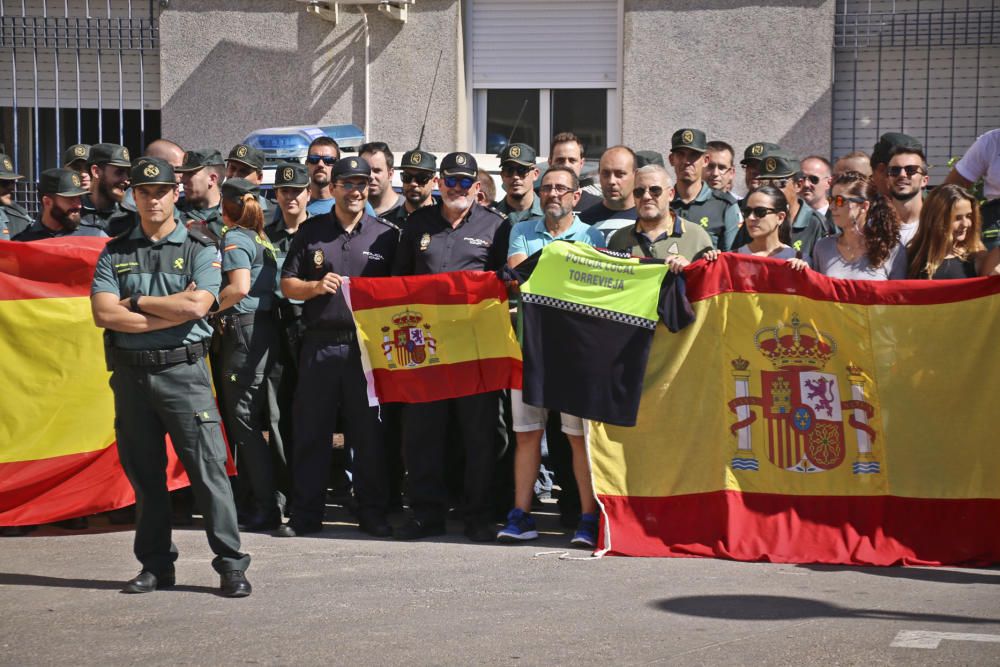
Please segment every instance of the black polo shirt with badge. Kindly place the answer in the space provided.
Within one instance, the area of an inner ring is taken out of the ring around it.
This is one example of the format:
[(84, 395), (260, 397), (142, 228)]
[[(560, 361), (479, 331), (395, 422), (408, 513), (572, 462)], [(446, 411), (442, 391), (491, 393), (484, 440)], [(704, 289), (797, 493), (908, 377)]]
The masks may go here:
[[(399, 228), (386, 221), (365, 214), (349, 234), (337, 221), (334, 208), (330, 213), (310, 218), (307, 224), (302, 224), (294, 235), (282, 267), (281, 278), (292, 277), (307, 281), (318, 281), (328, 272), (344, 276), (383, 277), (390, 276), (399, 241)], [(308, 329), (354, 330), (354, 321), (341, 290), (334, 294), (326, 294), (309, 299), (303, 303), (303, 320)]]
[(457, 226), (453, 227), (441, 214), (443, 204), (439, 203), (433, 206), (424, 207), (411, 214), (403, 231), (393, 270), (393, 275), (417, 275), (465, 270), (496, 271), (505, 266), (511, 227), (509, 221), (497, 212), (476, 204), (472, 205)]

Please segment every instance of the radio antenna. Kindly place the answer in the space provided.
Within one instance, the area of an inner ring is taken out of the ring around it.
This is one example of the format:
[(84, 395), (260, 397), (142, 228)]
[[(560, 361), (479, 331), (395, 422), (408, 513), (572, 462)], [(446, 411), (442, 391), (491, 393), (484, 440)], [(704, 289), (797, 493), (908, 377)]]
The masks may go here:
[(525, 98), (516, 120), (514, 125), (508, 137), (506, 145), (509, 146), (517, 129), (519, 128), (520, 122), (528, 102), (528, 98)]
[(421, 147), (432, 98), (435, 89), (439, 68), (443, 53), (443, 48), (439, 53), (432, 82), (422, 125), (420, 129), (416, 150), (419, 150)]

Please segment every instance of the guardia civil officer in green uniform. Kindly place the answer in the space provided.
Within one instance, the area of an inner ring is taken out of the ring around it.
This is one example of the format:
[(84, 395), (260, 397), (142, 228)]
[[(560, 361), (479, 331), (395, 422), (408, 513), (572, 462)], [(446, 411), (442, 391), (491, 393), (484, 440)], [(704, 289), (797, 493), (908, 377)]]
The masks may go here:
[(0, 154), (0, 215), (0, 239), (9, 240), (28, 229), (34, 221), (31, 215), (21, 206), (15, 202), (14, 197), (17, 181), (25, 177), (14, 172), (14, 166), (10, 157), (4, 154)]
[(226, 430), (235, 451), (240, 485), (248, 490), (253, 507), (244, 509), (247, 517), (242, 526), (246, 531), (275, 530), (281, 523), (276, 493), (271, 453), (263, 432), (268, 426), (265, 380), (276, 339), (276, 332), (272, 315), (277, 277), (277, 266), (273, 249), (264, 232), (263, 218), (257, 200), (258, 188), (244, 179), (227, 179), (222, 188), (222, 213), (226, 228), (223, 238), (222, 261), (223, 280), (219, 298), (219, 315), (215, 318), (222, 335), (221, 372), (226, 388), (223, 394), (223, 413)]
[(131, 159), (128, 149), (118, 144), (100, 143), (91, 147), (88, 159), (88, 167), (91, 176), (90, 193), (82, 198), (83, 211), (81, 217), (81, 225), (97, 227), (114, 237), (134, 226), (135, 218), (132, 211), (122, 207), (129, 184), (129, 173), (131, 166)]
[(64, 168), (70, 169), (79, 173), (81, 178), (83, 188), (89, 190), (91, 179), (88, 164), (91, 146), (87, 144), (75, 144), (68, 147), (63, 153), (62, 160)]
[(91, 289), (92, 310), (96, 325), (106, 329), (107, 357), (112, 370), (111, 383), (115, 402), (115, 427), (120, 460), (135, 492), (137, 511), (134, 552), (143, 569), (122, 588), (125, 593), (146, 593), (175, 584), (174, 563), (179, 552), (171, 539), (170, 503), (166, 485), (164, 436), (169, 433), (174, 448), (189, 477), (196, 500), (204, 513), (206, 534), (215, 556), (212, 565), (221, 576), (221, 594), (232, 597), (248, 596), (252, 590), (244, 573), (250, 562), (249, 555), (242, 553), (231, 486), (225, 468), (227, 453), (205, 359), (211, 328), (204, 318), (215, 305), (221, 280), (219, 252), (210, 239), (189, 231), (174, 220), (173, 211), (178, 194), (173, 168), (160, 158), (144, 158), (131, 172), (139, 223), (127, 233), (111, 240), (99, 256)]
[(411, 214), (422, 207), (434, 205), (436, 201), (432, 194), (436, 184), (434, 177), (437, 169), (437, 159), (433, 154), (417, 149), (405, 152), (399, 166), (404, 204), (386, 213), (383, 218), (402, 228)]
[(758, 180), (759, 167), (762, 155), (766, 152), (781, 150), (781, 147), (777, 144), (766, 142), (755, 142), (746, 147), (744, 151), (744, 156), (740, 163), (744, 170), (744, 177), (748, 193), (754, 190), (761, 184)]
[(674, 133), (671, 140), (671, 149), (668, 159), (674, 169), (676, 178), (675, 193), (671, 208), (678, 216), (701, 226), (709, 235), (715, 247), (721, 250), (730, 250), (740, 228), (741, 218), (736, 198), (728, 193), (714, 190), (703, 180), (703, 173), (709, 161), (706, 136), (702, 131), (691, 128), (683, 128)]
[[(796, 175), (800, 173), (800, 162), (796, 157), (780, 149), (766, 151), (762, 154), (758, 169), (757, 180), (762, 185), (770, 185), (782, 191), (788, 202), (789, 208), (788, 213), (779, 231), (779, 239), (794, 249), (799, 257), (806, 258), (811, 256), (813, 246), (817, 240), (827, 235), (825, 218), (811, 207), (799, 196), (795, 181)], [(737, 249), (751, 240), (744, 226), (740, 231), (732, 249)]]
[(184, 198), (180, 206), (187, 225), (197, 223), (200, 230), (217, 239), (221, 239), (224, 231), (221, 208), (221, 186), (225, 179), (226, 167), (220, 152), (213, 149), (186, 150), (182, 165), (174, 170), (181, 174), (181, 182), (184, 187)]
[(531, 146), (521, 143), (515, 143), (504, 147), (499, 154), (502, 181), (506, 196), (493, 207), (505, 215), (512, 225), (528, 219), (543, 219), (544, 215), (539, 196), (535, 193), (534, 185), (539, 176), (539, 171), (536, 165), (536, 152)]
[(58, 168), (42, 171), (38, 187), (41, 209), (39, 219), (26, 230), (12, 240), (26, 242), (72, 236), (91, 236), (108, 238), (106, 234), (99, 228), (80, 226), (81, 196), (87, 192), (82, 186), (82, 180), (77, 172), (67, 169)]
[[(258, 186), (262, 185), (265, 159), (263, 152), (254, 147), (241, 143), (232, 148), (226, 160), (226, 178), (243, 178)], [(258, 195), (258, 200), (264, 216), (265, 223), (269, 222), (275, 217), (275, 210), (273, 206), (265, 197)]]

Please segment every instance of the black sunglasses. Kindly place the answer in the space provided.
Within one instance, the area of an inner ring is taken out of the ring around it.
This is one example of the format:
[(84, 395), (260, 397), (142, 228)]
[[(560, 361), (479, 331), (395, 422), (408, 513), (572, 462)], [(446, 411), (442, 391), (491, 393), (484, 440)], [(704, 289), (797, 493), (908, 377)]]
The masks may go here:
[(433, 174), (414, 174), (403, 172), (400, 177), (402, 182), (405, 184), (409, 184), (415, 182), (421, 186), (425, 185), (433, 178)]
[(814, 175), (800, 174), (798, 178), (802, 181), (808, 181), (814, 185), (818, 185), (821, 180), (819, 176)]
[(503, 165), (501, 169), (501, 173), (506, 176), (510, 176), (515, 175), (519, 177), (524, 177), (530, 172), (532, 168), (521, 165), (511, 164)]
[(887, 172), (890, 177), (898, 177), (905, 173), (908, 177), (912, 177), (915, 175), (925, 173), (922, 167), (915, 165), (908, 165), (906, 166), (893, 166), (888, 168)]
[(745, 219), (751, 218), (751, 214), (755, 218), (759, 219), (763, 218), (772, 213), (782, 212), (778, 209), (769, 207), (758, 206), (756, 207), (746, 207), (740, 208)]
[(306, 157), (306, 162), (311, 165), (316, 165), (322, 162), (327, 166), (331, 166), (335, 164), (337, 160), (337, 157), (327, 156), (310, 155)]
[[(648, 190), (652, 197), (658, 198), (663, 194), (664, 190), (661, 186), (650, 186)], [(641, 199), (647, 191), (646, 187), (635, 187), (632, 192), (633, 196), (637, 199)]]

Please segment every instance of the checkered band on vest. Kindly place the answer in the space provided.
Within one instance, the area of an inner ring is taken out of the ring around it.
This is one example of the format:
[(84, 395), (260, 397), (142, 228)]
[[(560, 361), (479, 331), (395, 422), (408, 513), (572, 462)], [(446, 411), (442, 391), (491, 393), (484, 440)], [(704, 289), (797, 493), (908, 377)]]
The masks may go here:
[(583, 304), (569, 302), (546, 296), (527, 293), (521, 293), (523, 302), (563, 309), (567, 311), (605, 319), (651, 330), (656, 328), (657, 321), (599, 308)]

